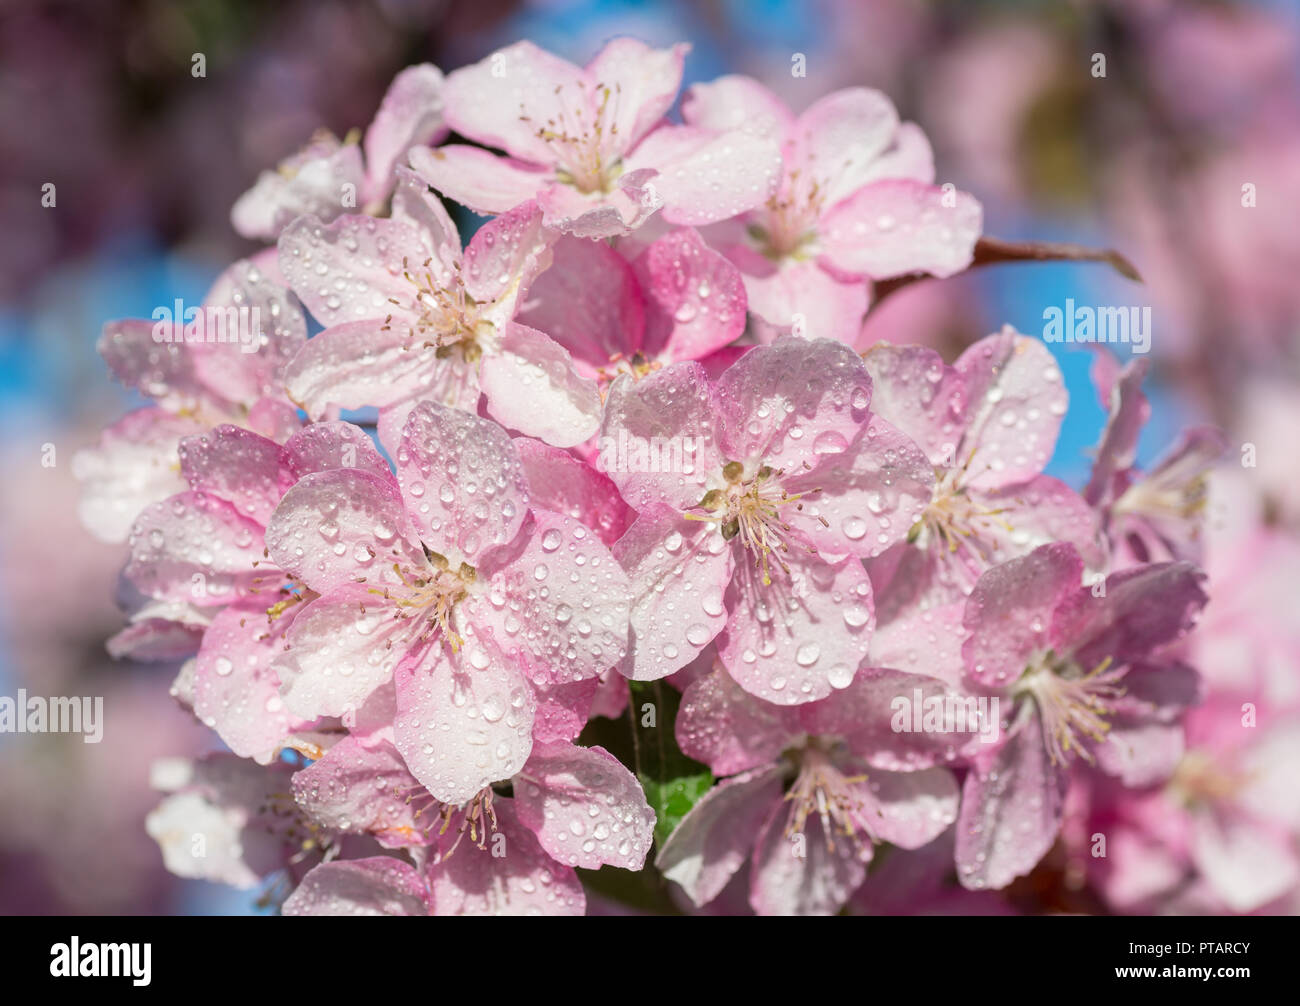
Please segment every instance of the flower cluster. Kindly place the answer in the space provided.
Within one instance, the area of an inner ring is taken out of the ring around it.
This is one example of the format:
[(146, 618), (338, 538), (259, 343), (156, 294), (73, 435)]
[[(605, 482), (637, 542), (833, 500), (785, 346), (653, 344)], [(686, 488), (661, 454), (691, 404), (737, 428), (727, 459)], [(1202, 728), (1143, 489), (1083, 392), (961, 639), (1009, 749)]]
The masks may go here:
[[(1198, 549), (1206, 470), (1223, 446), (1214, 431), (1198, 431), (1152, 473), (1134, 468), (1143, 371), (1102, 366), (1110, 417), (1090, 483), (1080, 492), (1045, 473), (1068, 402), (1061, 373), (1041, 342), (1006, 328), (969, 346), (953, 364), (920, 345), (853, 345), (885, 281), (954, 274), (972, 263), (983, 223), (978, 202), (936, 179), (927, 138), (876, 91), (837, 91), (796, 115), (755, 81), (732, 76), (688, 89), (672, 122), (687, 52), (617, 38), (582, 68), (521, 42), (446, 76), (426, 65), (399, 74), (361, 142), (319, 136), (240, 199), (231, 218), (240, 233), (277, 244), (226, 271), (203, 307), (259, 310), (253, 351), (138, 319), (107, 325), (100, 349), (116, 376), (148, 398), (78, 458), (88, 525), (130, 548), (119, 595), (129, 623), (109, 644), (114, 655), (183, 662), (172, 693), (230, 749), (197, 761), (160, 764), (155, 783), (168, 794), (147, 823), (174, 872), (265, 890), (288, 913), (579, 913), (604, 901), (601, 867), (661, 873), (677, 909), (825, 914), (884, 904), (882, 844), (925, 901), (930, 877), (955, 872), (965, 893), (1004, 888), (1036, 869), (1065, 833), (1071, 780), (1107, 778), (1148, 793), (1167, 781), (1217, 797), (1226, 767), (1184, 759), (1183, 715), (1200, 688), (1185, 638), (1207, 600)], [(489, 217), (465, 245), (444, 200)]]

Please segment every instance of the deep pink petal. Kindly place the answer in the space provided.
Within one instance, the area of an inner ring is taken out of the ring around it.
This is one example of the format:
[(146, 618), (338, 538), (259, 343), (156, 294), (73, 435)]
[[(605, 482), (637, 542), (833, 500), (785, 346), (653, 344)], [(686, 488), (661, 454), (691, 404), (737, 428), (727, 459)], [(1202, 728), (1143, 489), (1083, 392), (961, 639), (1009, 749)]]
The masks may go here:
[(967, 889), (1003, 888), (1017, 878), (1030, 872), (1050, 849), (1060, 830), (1068, 776), (1050, 762), (1037, 715), (1031, 716), (1011, 733), (1006, 743), (980, 757), (968, 773), (963, 786), (955, 852), (958, 880)]
[(747, 302), (743, 280), (738, 270), (721, 254), (709, 248), (694, 229), (679, 229), (653, 241), (633, 264), (646, 297), (645, 354), (652, 358), (662, 356), (669, 360), (696, 360), (736, 340), (745, 330)]
[(530, 503), (535, 507), (569, 516), (595, 532), (605, 544), (611, 546), (623, 535), (634, 516), (609, 478), (567, 452), (528, 438), (515, 438), (515, 443), (523, 468)]

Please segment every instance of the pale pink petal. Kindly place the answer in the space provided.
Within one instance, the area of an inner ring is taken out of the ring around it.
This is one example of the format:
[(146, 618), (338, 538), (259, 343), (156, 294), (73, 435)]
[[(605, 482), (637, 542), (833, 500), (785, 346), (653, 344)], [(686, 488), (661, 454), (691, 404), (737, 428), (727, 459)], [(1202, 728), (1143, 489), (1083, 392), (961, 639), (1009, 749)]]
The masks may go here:
[(982, 231), (982, 207), (969, 193), (949, 191), (909, 179), (889, 179), (871, 183), (837, 204), (820, 220), (821, 250), (837, 271), (881, 280), (919, 271), (943, 278), (965, 269), (972, 261), (974, 246)]
[[(815, 814), (809, 816), (801, 833), (786, 835), (786, 822), (791, 808), (779, 803), (760, 829), (755, 845), (750, 887), (750, 903), (756, 913), (771, 916), (823, 916), (836, 914), (866, 877), (866, 864), (852, 843), (841, 836), (826, 836), (820, 818)], [(869, 845), (864, 858), (871, 858)]]
[(970, 486), (990, 488), (1024, 480), (1041, 472), (1052, 454), (1069, 399), (1060, 372), (1050, 351), (1038, 340), (1021, 335), (1009, 328), (980, 340), (963, 352), (954, 366), (965, 382), (967, 400), (966, 431), (958, 447), (956, 463), (969, 466), (964, 482)]
[(359, 469), (380, 478), (392, 475), (388, 464), (379, 453), (370, 439), (360, 427), (341, 421), (311, 423), (285, 441), (283, 449), (284, 460), (296, 480), (310, 474), (340, 468)]
[(900, 124), (889, 147), (861, 171), (862, 185), (888, 178), (901, 178), (912, 179), (927, 184), (935, 183), (935, 171), (933, 150), (925, 134), (915, 123), (905, 122)]
[(289, 397), (315, 419), (326, 415), (331, 405), (350, 410), (369, 406), (385, 407), (416, 397), (441, 398), (442, 388), (457, 384), (449, 376), (465, 365), (458, 354), (440, 360), (396, 320), (387, 327), (382, 318), (334, 325), (309, 340), (287, 368), (284, 382)]
[(622, 375), (609, 387), (600, 442), (601, 456), (599, 467), (608, 474), (630, 506), (639, 511), (656, 502), (681, 510), (698, 505), (707, 489), (709, 477), (723, 464), (715, 442), (718, 435), (714, 392), (701, 365), (686, 362), (672, 364), (637, 380), (633, 375)]
[(480, 214), (494, 214), (503, 213), (525, 201), (534, 198), (553, 175), (549, 167), (540, 167), (512, 158), (495, 155), (484, 149), (460, 144), (449, 144), (433, 149), (418, 147), (410, 151), (409, 159), (411, 166), (422, 180), (444, 196)]
[(180, 471), (177, 447), (180, 438), (204, 431), (204, 425), (195, 420), (177, 416), (157, 407), (146, 407), (132, 411), (104, 429), (96, 446), (82, 448), (72, 458), (72, 474), (82, 485), (77, 511), (80, 522), (100, 540), (117, 543), (125, 540), (136, 517), (145, 507), (184, 490), (186, 483)]
[(777, 762), (783, 750), (793, 745), (803, 731), (798, 711), (759, 699), (740, 687), (721, 667), (695, 680), (684, 692), (675, 724), (676, 739), (683, 753), (706, 764), (719, 776), (735, 774)]
[(729, 614), (726, 631), (719, 638), (719, 654), (728, 672), (750, 693), (780, 705), (793, 705), (815, 701), (849, 685), (866, 654), (874, 621), (870, 582), (860, 562), (845, 560), (838, 567), (792, 554), (785, 558), (790, 570), (773, 570), (770, 584), (763, 585), (759, 571), (746, 559), (740, 560), (725, 598)]
[(960, 687), (964, 677), (962, 646), (966, 633), (962, 622), (966, 603), (962, 600), (920, 610), (904, 608), (900, 615), (890, 611), (891, 617), (886, 620), (884, 612), (890, 596), (889, 589), (880, 585), (870, 567), (869, 572), (877, 592), (877, 614), (880, 619), (870, 642), (870, 661), (871, 665), (939, 679), (954, 687)]
[(477, 573), (486, 590), (464, 602), (464, 617), (481, 633), (487, 630), (504, 656), (531, 680), (541, 684), (571, 682), (595, 677), (624, 658), (628, 645), (628, 578), (610, 550), (590, 530), (572, 518), (534, 508), (528, 525), (514, 543), (489, 555)]
[(800, 721), (807, 734), (841, 737), (852, 752), (874, 768), (892, 772), (910, 772), (948, 762), (977, 740), (981, 724), (976, 716), (939, 724), (939, 731), (930, 731), (921, 715), (927, 703), (958, 701), (966, 698), (938, 678), (878, 667), (860, 669), (850, 686), (822, 701), (799, 707)]
[(965, 461), (956, 457), (967, 405), (964, 380), (956, 369), (946, 366), (941, 356), (933, 350), (922, 346), (899, 346), (880, 342), (865, 353), (863, 359), (873, 381), (873, 397), (872, 410), (909, 437), (924, 450), (932, 463), (947, 467)]
[(904, 539), (930, 503), (933, 492), (933, 468), (924, 454), (910, 439), (872, 413), (864, 429), (828, 427), (816, 435), (813, 446), (816, 460), (781, 479), (782, 489), (791, 496), (800, 496), (801, 507), (785, 507), (781, 513), (795, 536), (816, 549), (821, 558), (831, 563), (846, 556), (871, 557)]
[(662, 207), (663, 200), (652, 178), (658, 176), (650, 169), (640, 169), (620, 175), (616, 188), (609, 192), (583, 192), (567, 184), (551, 183), (544, 185), (538, 195), (537, 200), (543, 211), (546, 226), (583, 239), (606, 239), (626, 235), (642, 225), (656, 211)]
[(487, 549), (513, 541), (527, 514), (528, 500), (523, 472), (518, 453), (506, 432), (494, 422), (426, 402), (416, 406), (407, 419), (397, 457), (398, 480), (422, 539), (429, 548), (450, 559), (452, 555), (472, 561)]
[(280, 680), (272, 664), (282, 650), (290, 615), (268, 624), (265, 607), (249, 604), (229, 607), (218, 613), (205, 633), (194, 671), (194, 712), (204, 724), (212, 728), (235, 754), (266, 764), (276, 755), (289, 735), (309, 724), (290, 713), (279, 693)]
[(691, 85), (682, 99), (682, 114), (684, 121), (690, 125), (719, 132), (741, 129), (781, 142), (795, 122), (794, 117), (779, 98), (756, 80), (740, 75), (725, 75), (710, 82)]
[[(184, 340), (185, 321), (179, 318), (173, 323), (170, 317), (156, 321), (133, 319), (111, 321), (105, 324), (97, 345), (98, 352), (114, 375), (125, 386), (159, 402), (174, 412), (208, 399), (208, 391), (196, 372), (194, 345)], [(201, 330), (194, 328), (198, 323), (196, 315), (188, 324), (201, 335)]]
[(181, 441), (178, 450), (182, 472), (193, 490), (202, 491), (229, 501), (244, 515), (264, 526), (285, 491), (293, 481), (290, 472), (281, 464), (280, 447), (273, 441), (237, 426), (221, 425), (205, 434), (187, 437)]
[(783, 333), (811, 339), (831, 339), (847, 344), (854, 343), (869, 302), (867, 283), (861, 280), (844, 281), (837, 279), (812, 260), (785, 260), (775, 262), (755, 250), (742, 245), (728, 249), (728, 255), (741, 271), (744, 279), (749, 309), (760, 321), (759, 342), (770, 342)]
[(539, 164), (554, 164), (558, 156), (554, 147), (538, 134), (552, 122), (563, 123), (580, 108), (590, 115), (583, 71), (525, 40), (500, 49), (479, 62), (459, 69), (448, 75), (444, 87), (446, 121), (455, 132), (488, 146), (503, 149), (516, 157)]
[(396, 745), (413, 775), (440, 801), (461, 804), (492, 783), (509, 779), (522, 769), (532, 748), (532, 728), (537, 701), (524, 677), (500, 655), (475, 640), (469, 640), (453, 655), (441, 648), (427, 650), (422, 660), (408, 660), (396, 671), (397, 713), (393, 726)]
[[(1107, 385), (1099, 388), (1108, 416), (1102, 439), (1096, 449), (1096, 458), (1088, 485), (1083, 495), (1092, 505), (1108, 499), (1113, 489), (1117, 474), (1131, 469), (1135, 462), (1138, 438), (1150, 415), (1150, 404), (1140, 388), (1150, 366), (1145, 358), (1133, 358), (1120, 371), (1113, 355), (1108, 352), (1097, 353), (1094, 365), (1094, 382)], [(1117, 370), (1108, 378), (1098, 378), (1097, 371), (1108, 366)]]
[(406, 152), (414, 146), (438, 143), (447, 133), (442, 114), (444, 80), (441, 71), (431, 64), (426, 63), (408, 67), (396, 75), (389, 87), (373, 120), (367, 129), (363, 141), (366, 160), (367, 200), (382, 200), (392, 189), (394, 182), (394, 167), (402, 161)]
[(1125, 786), (1138, 788), (1156, 785), (1169, 779), (1174, 773), (1185, 752), (1184, 734), (1181, 725), (1131, 721), (1122, 717), (1116, 717), (1111, 719), (1104, 742), (1093, 745), (1091, 749), (1096, 758), (1098, 768), (1120, 780)]
[(600, 678), (589, 678), (582, 681), (540, 686), (533, 684), (538, 703), (533, 728), (534, 744), (544, 744), (561, 741), (574, 741), (582, 731), (591, 715), (594, 701), (601, 684)]
[(775, 807), (781, 807), (781, 767), (769, 766), (724, 780), (708, 792), (685, 816), (657, 854), (655, 864), (666, 878), (677, 883), (698, 907), (715, 899), (749, 857), (754, 847), (755, 834)]
[(602, 747), (585, 748), (562, 742), (535, 745), (527, 763), (514, 782), (515, 808), (522, 823), (536, 834), (540, 844), (558, 863), (595, 870), (605, 864), (631, 870), (641, 869), (653, 841), (655, 817), (635, 776)]
[(321, 758), (293, 775), (292, 786), (295, 802), (315, 822), (335, 832), (373, 835), (386, 849), (428, 845), (435, 840), (439, 807), (428, 794), (424, 795), (395, 748), (384, 739), (365, 744), (349, 735), (327, 750)]
[(891, 101), (882, 92), (862, 87), (854, 87), (837, 91), (820, 98), (801, 114), (790, 132), (786, 158), (789, 169), (816, 179), (825, 206), (833, 206), (868, 183), (878, 157), (888, 148), (898, 128), (898, 116)]
[(713, 523), (686, 521), (674, 509), (656, 504), (644, 509), (614, 549), (614, 554), (628, 576), (631, 598), (631, 646), (619, 670), (632, 680), (656, 680), (676, 671), (694, 659), (727, 623), (723, 594), (732, 577), (732, 552)]
[(981, 547), (989, 547), (1007, 557), (1025, 553), (1040, 545), (1055, 541), (1073, 544), (1088, 568), (1100, 568), (1105, 557), (1101, 534), (1095, 513), (1081, 496), (1064, 483), (1050, 476), (1041, 475), (991, 491), (968, 489), (968, 498), (977, 506), (996, 515), (996, 519), (980, 524)]
[(399, 582), (391, 567), (395, 561), (418, 569), (426, 565), (395, 480), (354, 469), (339, 469), (308, 475), (286, 492), (266, 528), (266, 548), (273, 562), (293, 578), (322, 593), (364, 578), (374, 586)]
[(251, 404), (262, 397), (284, 400), (283, 375), (289, 363), (307, 341), (307, 320), (296, 296), (287, 289), (287, 282), (280, 271), (275, 249), (268, 249), (250, 259), (236, 262), (220, 275), (204, 299), (207, 341), (186, 348), (195, 355), (194, 368), (197, 379), (212, 393), (236, 403)]
[(784, 338), (771, 345), (759, 347), (746, 354), (723, 375), (716, 386), (723, 427), (720, 446), (727, 458), (738, 460), (761, 459), (764, 465), (793, 474), (821, 462), (821, 451), (830, 443), (845, 449), (867, 423), (872, 381), (858, 355), (844, 344), (825, 339), (810, 340)]
[(1300, 879), (1300, 858), (1288, 836), (1262, 826), (1248, 818), (1207, 810), (1193, 815), (1193, 846), (1196, 862), (1214, 890), (1233, 911), (1241, 913), (1257, 910), (1292, 889)]
[(1092, 590), (1079, 590), (1070, 608), (1059, 613), (1052, 631), (1062, 649), (1068, 648), (1079, 663), (1089, 669), (1108, 657), (1118, 664), (1139, 659), (1183, 637), (1192, 627), (1208, 599), (1204, 589), (1206, 574), (1189, 562), (1151, 564), (1129, 568), (1112, 574), (1106, 579), (1104, 596), (1097, 596)]
[(345, 584), (306, 604), (294, 619), (279, 650), (275, 668), (281, 682), (281, 692), (286, 708), (301, 718), (354, 715), (374, 690), (387, 682), (413, 642), (420, 626), (397, 616), (397, 609), (364, 584)]
[(262, 524), (240, 514), (230, 502), (206, 493), (189, 491), (151, 505), (138, 515), (128, 539), (131, 554), (124, 574), (142, 594), (164, 600), (191, 601), (198, 604), (228, 603), (257, 592), (260, 586), (271, 590), (278, 585), (276, 570), (259, 571), (258, 564), (268, 565), (263, 557)]
[(323, 863), (313, 868), (282, 906), (282, 914), (289, 916), (425, 916), (429, 914), (430, 901), (427, 886), (415, 868), (403, 860), (386, 856), (376, 856), (371, 858)]
[(957, 820), (959, 795), (955, 777), (946, 768), (929, 768), (918, 771), (880, 771), (869, 773), (866, 781), (852, 786), (860, 801), (852, 815), (860, 826), (875, 839), (906, 849), (917, 849), (931, 842)]
[(556, 237), (543, 226), (543, 214), (537, 203), (530, 200), (491, 220), (477, 231), (465, 251), (463, 279), (467, 293), (480, 304), (493, 303), (497, 312), (492, 319), (501, 328), (513, 316), (517, 299), (525, 293), (533, 278), (547, 268), (551, 261), (550, 245)]
[(510, 800), (497, 799), (494, 804), (498, 827), (487, 836), (486, 847), (481, 849), (464, 839), (456, 851), (429, 868), (428, 875), (435, 915), (563, 916), (584, 914), (586, 901), (583, 886), (573, 870), (558, 863), (543, 850), (534, 835), (520, 823)]
[(543, 333), (519, 324), (508, 325), (497, 351), (484, 356), (480, 366), (480, 381), (488, 412), (505, 426), (559, 447), (573, 447), (586, 441), (599, 430), (601, 415), (600, 391), (595, 380), (580, 374), (567, 350)]
[[(405, 223), (416, 230), (434, 253), (430, 258), (430, 272), (444, 283), (454, 283), (453, 274), (463, 258), (462, 246), (458, 229), (440, 199), (431, 191), (428, 183), (409, 167), (399, 164), (395, 170), (396, 182), (392, 197), (392, 219)], [(427, 152), (426, 148), (417, 148), (412, 154)], [(423, 266), (423, 261), (414, 264)]]
[(664, 117), (675, 101), (682, 77), (685, 57), (690, 50), (689, 44), (679, 43), (664, 49), (655, 49), (636, 39), (621, 37), (610, 40), (586, 68), (586, 73), (598, 86), (612, 89), (611, 108), (601, 122), (611, 136), (608, 142), (623, 150), (630, 148)]
[(783, 170), (778, 142), (739, 129), (720, 134), (690, 126), (663, 125), (649, 134), (627, 158), (628, 170), (657, 169), (652, 185), (664, 204), (662, 214), (667, 221), (680, 225), (699, 226), (727, 219), (762, 205), (776, 192)]
[(285, 227), (300, 216), (311, 215), (327, 221), (343, 213), (349, 197), (354, 206), (364, 178), (361, 150), (354, 144), (339, 144), (336, 138), (330, 137), (325, 141), (312, 144), (281, 165), (289, 170), (268, 170), (261, 172), (253, 186), (238, 198), (231, 209), (230, 220), (235, 231), (243, 237), (258, 240), (274, 241)]

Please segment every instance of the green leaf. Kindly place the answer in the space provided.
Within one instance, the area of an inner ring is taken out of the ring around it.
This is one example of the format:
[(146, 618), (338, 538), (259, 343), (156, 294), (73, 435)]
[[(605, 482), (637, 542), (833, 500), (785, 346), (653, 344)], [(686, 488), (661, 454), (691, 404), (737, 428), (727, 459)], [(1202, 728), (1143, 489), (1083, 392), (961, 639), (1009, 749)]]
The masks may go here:
[(656, 814), (655, 838), (657, 847), (661, 847), (684, 817), (712, 786), (714, 781), (712, 774), (707, 769), (701, 773), (678, 777), (666, 782), (658, 782), (643, 775), (639, 776), (646, 794), (647, 800)]

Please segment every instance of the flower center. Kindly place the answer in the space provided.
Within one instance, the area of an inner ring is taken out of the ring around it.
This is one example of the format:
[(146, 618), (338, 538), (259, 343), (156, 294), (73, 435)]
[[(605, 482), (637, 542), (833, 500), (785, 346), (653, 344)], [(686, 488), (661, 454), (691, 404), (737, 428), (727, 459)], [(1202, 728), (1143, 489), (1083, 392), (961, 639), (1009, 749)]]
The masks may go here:
[[(442, 360), (458, 349), (469, 363), (476, 361), (482, 354), (482, 343), (494, 330), (493, 324), (482, 317), (482, 306), (468, 294), (458, 264), (454, 267), (449, 284), (441, 283), (433, 274), (431, 257), (417, 267), (412, 267), (408, 259), (403, 258), (403, 277), (414, 287), (414, 297), (409, 307), (392, 298), (391, 303), (408, 308), (417, 320), (407, 326), (407, 334), (412, 343), (418, 339), (422, 348), (434, 350), (436, 356)], [(387, 331), (392, 328), (393, 314), (388, 314), (380, 330)]]
[(1113, 668), (1109, 656), (1086, 674), (1072, 661), (1062, 660), (1049, 650), (1038, 663), (1027, 668), (1017, 684), (1014, 694), (1030, 696), (1037, 705), (1043, 724), (1043, 733), (1053, 765), (1065, 764), (1071, 752), (1075, 752), (1091, 765), (1096, 761), (1084, 742), (1085, 738), (1098, 742), (1104, 741), (1110, 728), (1107, 718), (1115, 712), (1114, 702), (1126, 693), (1118, 683), (1124, 674), (1124, 667)]
[(585, 82), (578, 82), (577, 100), (570, 106), (568, 99), (573, 93), (560, 84), (553, 91), (559, 100), (559, 113), (543, 122), (535, 122), (521, 106), (520, 120), (534, 125), (535, 135), (550, 145), (557, 163), (556, 172), (558, 180), (585, 194), (598, 192), (608, 194), (621, 171), (618, 155), (617, 115), (622, 86), (610, 87), (600, 82), (590, 92)]
[(490, 787), (485, 787), (467, 802), (459, 807), (444, 805), (441, 814), (443, 822), (438, 834), (445, 835), (455, 822), (456, 834), (451, 846), (442, 852), (440, 861), (450, 858), (467, 834), (471, 843), (481, 849), (486, 849), (488, 834), (497, 832), (498, 824), (493, 805), (494, 793)]
[(423, 642), (440, 634), (456, 652), (463, 641), (452, 624), (455, 605), (467, 595), (469, 587), (476, 579), (475, 568), (462, 562), (456, 571), (451, 570), (447, 560), (436, 553), (428, 553), (430, 566), (415, 572), (394, 562), (393, 567), (401, 582), (401, 587), (370, 588), (368, 592), (381, 595), (395, 607), (394, 618), (420, 620), (417, 642)]
[[(744, 464), (729, 460), (721, 471), (728, 487), (708, 491), (697, 506), (707, 514), (685, 513), (685, 518), (717, 523), (725, 540), (736, 539), (753, 555), (765, 586), (771, 585), (770, 560), (774, 560), (788, 576), (790, 570), (782, 555), (790, 552), (791, 525), (782, 517), (784, 507), (791, 506), (798, 511), (803, 509), (802, 499), (821, 491), (813, 489), (794, 494), (787, 493), (779, 482), (785, 471), (762, 465), (752, 477), (746, 477)], [(818, 554), (814, 546), (796, 542), (797, 546), (814, 555)], [(824, 518), (818, 518), (826, 526), (830, 526)]]
[(997, 561), (996, 553), (1000, 533), (1014, 533), (1013, 527), (1002, 518), (1003, 508), (991, 509), (980, 505), (971, 499), (963, 481), (970, 463), (970, 459), (962, 468), (935, 468), (936, 482), (931, 501), (909, 531), (907, 542), (927, 551), (933, 560), (957, 571), (959, 584), (970, 588), (982, 572)]
[(1199, 472), (1189, 478), (1181, 479), (1152, 478), (1135, 482), (1118, 498), (1113, 507), (1114, 513), (1139, 516), (1158, 521), (1170, 521), (1180, 523), (1197, 523), (1202, 518), (1207, 502), (1207, 479), (1204, 472)]
[(787, 838), (804, 833), (808, 818), (815, 815), (819, 820), (827, 850), (834, 854), (837, 840), (847, 841), (862, 859), (868, 857), (872, 841), (871, 836), (859, 827), (857, 816), (863, 809), (862, 801), (854, 791), (854, 785), (866, 781), (866, 775), (845, 776), (834, 764), (826, 751), (815, 743), (810, 743), (795, 755), (798, 760), (798, 774), (784, 798), (790, 805), (785, 832)]
[(810, 168), (796, 168), (787, 172), (782, 186), (778, 193), (768, 200), (763, 224), (750, 229), (750, 235), (764, 255), (775, 260), (788, 256), (796, 258), (806, 257), (817, 237), (817, 223), (824, 209), (825, 190)]
[(1218, 759), (1207, 752), (1199, 750), (1187, 751), (1180, 761), (1168, 785), (1172, 795), (1182, 803), (1190, 806), (1214, 803), (1229, 799), (1250, 780), (1245, 774), (1225, 768)]

